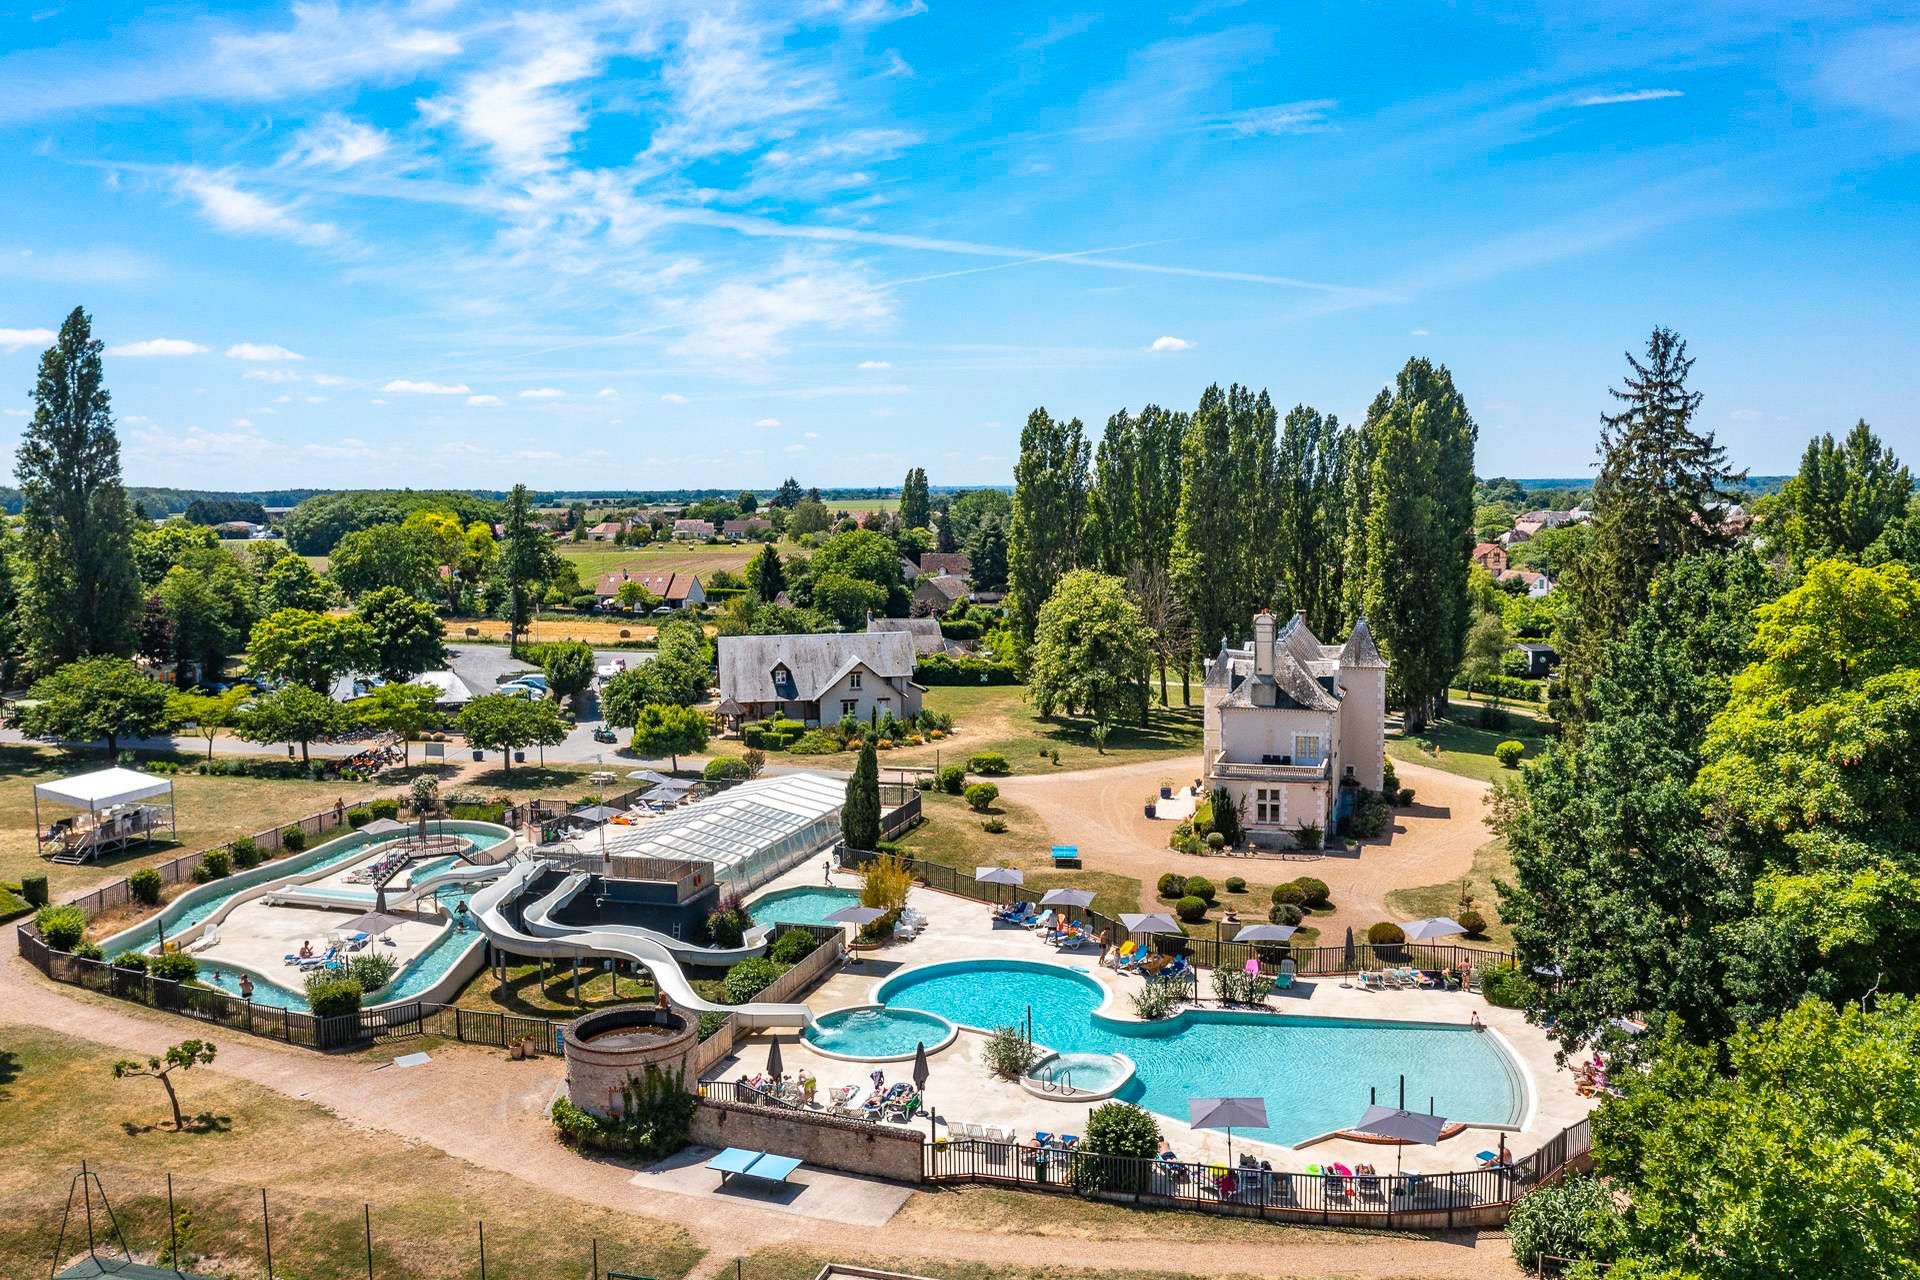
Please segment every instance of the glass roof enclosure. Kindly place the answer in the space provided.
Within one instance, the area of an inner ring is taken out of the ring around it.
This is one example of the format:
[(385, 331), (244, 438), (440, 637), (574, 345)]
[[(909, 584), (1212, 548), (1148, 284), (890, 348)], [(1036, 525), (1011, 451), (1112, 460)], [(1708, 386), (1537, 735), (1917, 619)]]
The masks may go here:
[(644, 822), (616, 836), (607, 832), (606, 855), (704, 861), (713, 865), (715, 882), (725, 890), (744, 893), (839, 839), (845, 781), (824, 774), (808, 772), (756, 779)]

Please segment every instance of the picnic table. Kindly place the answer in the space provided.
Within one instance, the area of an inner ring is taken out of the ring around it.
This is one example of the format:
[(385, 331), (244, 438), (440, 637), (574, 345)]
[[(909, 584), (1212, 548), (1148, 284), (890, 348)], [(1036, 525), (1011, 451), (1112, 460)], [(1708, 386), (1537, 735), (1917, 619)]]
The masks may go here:
[(720, 1173), (722, 1186), (726, 1185), (729, 1175), (736, 1175), (777, 1184), (785, 1182), (802, 1163), (800, 1159), (740, 1148), (726, 1148), (706, 1163), (706, 1167)]

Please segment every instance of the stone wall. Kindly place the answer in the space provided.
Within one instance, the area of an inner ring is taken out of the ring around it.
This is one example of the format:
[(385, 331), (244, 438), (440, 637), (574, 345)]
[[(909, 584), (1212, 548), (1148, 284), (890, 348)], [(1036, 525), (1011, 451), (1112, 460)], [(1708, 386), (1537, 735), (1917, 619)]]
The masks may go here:
[(807, 1165), (875, 1176), (913, 1184), (922, 1182), (924, 1130), (911, 1126), (884, 1125), (802, 1112), (771, 1106), (724, 1103), (701, 1098), (692, 1125), (693, 1142), (715, 1148), (738, 1147), (800, 1158)]
[[(576, 1106), (604, 1117), (618, 1109), (621, 1091), (629, 1079), (641, 1077), (649, 1064), (669, 1073), (684, 1069), (696, 1046), (694, 1019), (642, 1006), (622, 1006), (585, 1015), (568, 1026), (564, 1039), (568, 1098)], [(621, 1036), (623, 1029), (639, 1033)]]

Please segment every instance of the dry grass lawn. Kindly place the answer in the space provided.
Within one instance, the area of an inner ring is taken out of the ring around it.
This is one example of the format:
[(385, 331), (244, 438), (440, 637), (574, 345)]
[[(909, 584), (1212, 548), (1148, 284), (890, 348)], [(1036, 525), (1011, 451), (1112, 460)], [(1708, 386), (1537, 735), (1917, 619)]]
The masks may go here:
[[(874, 1258), (864, 1257), (865, 1250), (849, 1249), (826, 1253), (786, 1248), (758, 1250), (739, 1259), (731, 1259), (704, 1274), (713, 1280), (814, 1280), (826, 1265), (836, 1262), (869, 1266), (886, 1272), (945, 1280), (1199, 1280), (1247, 1280), (1243, 1273), (1230, 1273), (1208, 1269), (1198, 1272), (1172, 1272), (1128, 1268), (1122, 1272), (1107, 1268), (1090, 1269), (1044, 1263), (1007, 1262), (994, 1258), (973, 1260), (896, 1254)], [(1263, 1272), (1264, 1280), (1298, 1280), (1285, 1273)], [(1313, 1280), (1337, 1280), (1337, 1277), (1316, 1276)], [(911, 1250), (911, 1240), (905, 1240), (902, 1247)]]
[[(1477, 849), (1463, 887), (1472, 907), (1487, 920), (1487, 939), (1501, 947), (1512, 947), (1512, 932), (1500, 919), (1498, 894), (1494, 881), (1512, 879), (1514, 872), (1513, 858), (1503, 839), (1492, 839)], [(1417, 919), (1443, 915), (1455, 917), (1462, 908), (1463, 881), (1455, 879), (1436, 884), (1390, 891), (1385, 901), (1399, 919)]]
[(673, 1223), (600, 1209), (384, 1133), (356, 1128), (323, 1110), (219, 1073), (218, 1064), (179, 1075), (189, 1132), (174, 1133), (161, 1088), (151, 1080), (113, 1080), (110, 1050), (47, 1029), (0, 1025), (0, 1114), (7, 1116), (9, 1158), (0, 1169), (0, 1274), (13, 1278), (45, 1273), (80, 1158), (98, 1171), (135, 1259), (150, 1262), (167, 1238), (167, 1172), (187, 1225), (180, 1266), (219, 1275), (264, 1275), (259, 1188), (267, 1187), (276, 1274), (310, 1280), (348, 1280), (365, 1275), (362, 1205), (370, 1205), (376, 1272), (416, 1280), (460, 1280), (478, 1274), (476, 1217), (485, 1217), (489, 1274), (532, 1280), (576, 1280), (589, 1270), (591, 1242), (598, 1239), (602, 1264), (662, 1278), (688, 1275), (704, 1251)]
[[(922, 796), (925, 822), (899, 839), (900, 848), (924, 860), (956, 868), (969, 878), (982, 865), (1003, 865), (1021, 869), (1027, 878), (1015, 896), (1032, 899), (1050, 888), (1073, 887), (1095, 890), (1094, 909), (1110, 916), (1140, 910), (1141, 887), (1134, 879), (1108, 872), (1053, 870), (1048, 851), (1053, 841), (1043, 824), (1028, 808), (1004, 799), (996, 802), (990, 815), (976, 814), (962, 798), (930, 791)], [(990, 816), (1004, 820), (1009, 830), (999, 834), (986, 832), (981, 824)]]

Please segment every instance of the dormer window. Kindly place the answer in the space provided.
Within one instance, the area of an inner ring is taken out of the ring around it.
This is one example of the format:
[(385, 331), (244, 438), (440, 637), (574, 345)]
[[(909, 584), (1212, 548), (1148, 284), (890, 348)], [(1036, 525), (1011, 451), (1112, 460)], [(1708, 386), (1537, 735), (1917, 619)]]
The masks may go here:
[(791, 683), (792, 677), (789, 669), (783, 664), (779, 664), (772, 670), (772, 679), (777, 684)]

